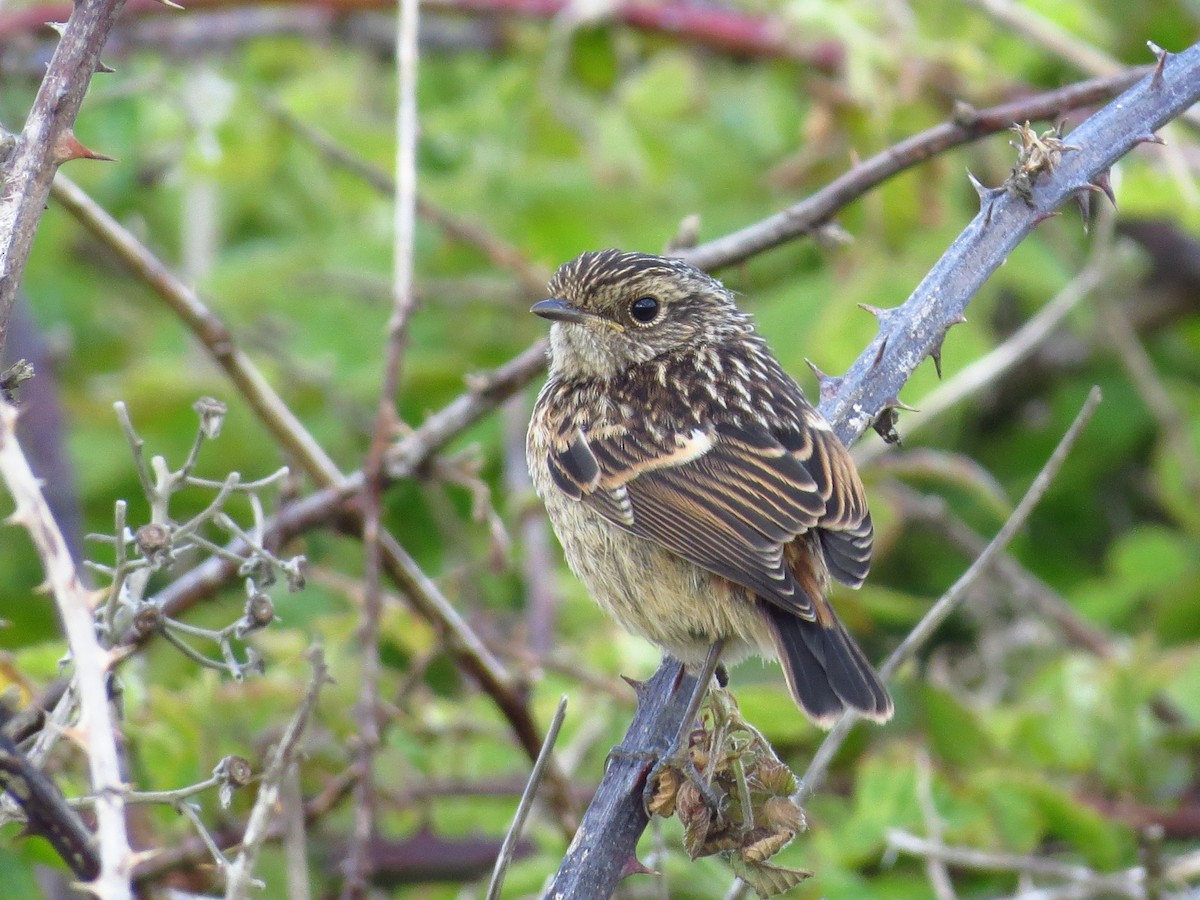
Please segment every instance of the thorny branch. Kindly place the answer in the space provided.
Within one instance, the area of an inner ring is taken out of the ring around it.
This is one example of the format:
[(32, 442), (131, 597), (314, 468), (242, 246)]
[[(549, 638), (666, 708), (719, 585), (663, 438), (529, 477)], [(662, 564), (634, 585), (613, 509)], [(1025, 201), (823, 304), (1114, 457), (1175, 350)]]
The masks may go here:
[(123, 788), (117, 745), (116, 726), (110, 711), (107, 683), (112, 659), (97, 640), (93, 613), (87, 592), (79, 578), (65, 542), (15, 436), (16, 410), (8, 403), (0, 402), (0, 472), (17, 506), (12, 520), (27, 530), (35, 544), (64, 627), (74, 667), (73, 688), (79, 699), (79, 718), (75, 729), (86, 755), (96, 801), (100, 870), (89, 888), (103, 900), (123, 900), (132, 896), (130, 882), (132, 856), (125, 824)]
[[(901, 308), (879, 311), (880, 333), (843, 377), (822, 377), (820, 409), (844, 443), (851, 444), (886, 410), (898, 406), (898, 393), (914, 370), (927, 356), (938, 353), (947, 330), (958, 321), (975, 292), (1025, 235), (1075, 193), (1092, 190), (1097, 179), (1105, 184), (1108, 167), (1139, 143), (1153, 139), (1153, 132), (1200, 98), (1200, 44), (1177, 55), (1161, 58), (1154, 71), (1085, 122), (1069, 138), (1080, 149), (1063, 155), (1059, 167), (1036, 181), (1027, 199), (1002, 189), (981, 190), (982, 209)], [(636, 758), (664, 748), (679, 728), (687, 696), (693, 691), (694, 679), (684, 673), (677, 661), (668, 659), (639, 693), (639, 706), (618, 757), (614, 758), (548, 893), (551, 897), (609, 896), (627, 866), (633, 863), (636, 843), (647, 821), (641, 806), (641, 789), (651, 765)], [(786, 239), (787, 221), (779, 222), (696, 249), (688, 258), (710, 266), (728, 263)]]
[(55, 173), (62, 163), (76, 158), (101, 158), (77, 142), (72, 129), (90, 81), (99, 64), (101, 51), (125, 0), (82, 0), (54, 20), (67, 22), (21, 133), (0, 168), (0, 295), (0, 351), (5, 345), (9, 320), (32, 243)]

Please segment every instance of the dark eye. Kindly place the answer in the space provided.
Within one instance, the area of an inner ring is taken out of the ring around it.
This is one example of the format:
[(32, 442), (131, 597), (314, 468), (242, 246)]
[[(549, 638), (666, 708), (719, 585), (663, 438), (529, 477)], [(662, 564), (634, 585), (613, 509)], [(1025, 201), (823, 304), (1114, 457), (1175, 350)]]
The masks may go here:
[(659, 301), (655, 297), (645, 296), (632, 302), (630, 309), (630, 313), (634, 320), (643, 324), (648, 324), (654, 320), (658, 315), (660, 307)]

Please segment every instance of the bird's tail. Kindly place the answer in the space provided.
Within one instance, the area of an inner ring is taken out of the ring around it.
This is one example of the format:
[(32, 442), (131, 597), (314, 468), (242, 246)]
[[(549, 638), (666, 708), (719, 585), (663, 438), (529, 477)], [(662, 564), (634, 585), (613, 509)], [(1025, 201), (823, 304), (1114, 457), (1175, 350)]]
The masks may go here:
[(890, 719), (893, 713), (892, 700), (871, 664), (826, 604), (817, 622), (803, 619), (773, 604), (759, 600), (769, 623), (777, 652), (791, 694), (798, 706), (819, 726), (829, 729), (845, 709), (854, 709), (865, 717), (881, 723)]

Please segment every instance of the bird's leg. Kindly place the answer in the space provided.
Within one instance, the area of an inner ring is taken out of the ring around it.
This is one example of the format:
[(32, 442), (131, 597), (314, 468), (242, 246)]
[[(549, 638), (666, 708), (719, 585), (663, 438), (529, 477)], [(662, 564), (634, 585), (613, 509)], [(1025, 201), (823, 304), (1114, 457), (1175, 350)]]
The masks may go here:
[(725, 639), (719, 638), (710, 646), (707, 656), (698, 673), (696, 683), (679, 730), (666, 753), (662, 755), (647, 779), (643, 795), (647, 809), (653, 796), (658, 775), (667, 767), (675, 767), (695, 784), (712, 808), (719, 812), (722, 800), (700, 774), (690, 757), (689, 749), (690, 736), (701, 705), (708, 692), (713, 676), (719, 667), (720, 656), (725, 644)]

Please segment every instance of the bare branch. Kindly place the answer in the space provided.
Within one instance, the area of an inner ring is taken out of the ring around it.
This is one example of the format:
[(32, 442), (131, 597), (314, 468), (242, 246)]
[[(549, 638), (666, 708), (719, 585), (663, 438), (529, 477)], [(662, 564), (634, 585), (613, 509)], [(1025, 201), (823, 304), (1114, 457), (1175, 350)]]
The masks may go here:
[(380, 385), (376, 418), (364, 471), (363, 514), (364, 571), (364, 601), (358, 635), (362, 658), (361, 686), (355, 713), (359, 733), (356, 753), (359, 778), (355, 788), (353, 828), (341, 895), (344, 900), (365, 896), (367, 886), (370, 842), (374, 832), (374, 791), (373, 762), (380, 740), (378, 712), (381, 665), (377, 634), (382, 610), (381, 561), (381, 511), (385, 477), (385, 452), (399, 421), (395, 404), (407, 341), (408, 327), (414, 308), (413, 283), (413, 257), (415, 236), (418, 48), (418, 0), (400, 0), (396, 32), (398, 114), (397, 118), (396, 189), (394, 209), (394, 227), (392, 311), (388, 324), (384, 370)]
[(334, 462), (311, 435), (249, 358), (236, 345), (227, 325), (151, 251), (69, 179), (61, 175), (54, 182), (53, 197), (107, 247), (183, 321), (237, 388), (247, 403), (283, 448), (298, 461), (300, 468), (322, 486), (336, 484), (342, 477)]
[(66, 544), (15, 436), (16, 409), (6, 402), (0, 402), (0, 472), (17, 506), (12, 520), (27, 529), (41, 558), (49, 586), (60, 613), (74, 665), (74, 688), (79, 698), (79, 717), (76, 730), (87, 757), (96, 806), (100, 863), (100, 873), (89, 889), (103, 900), (124, 900), (132, 897), (130, 882), (132, 858), (126, 830), (122, 781), (117, 746), (116, 725), (111, 715), (107, 687), (112, 658), (98, 643), (90, 598), (79, 578)]
[(904, 140), (865, 160), (806, 199), (759, 222), (679, 254), (688, 262), (706, 270), (718, 269), (741, 262), (759, 253), (811, 232), (828, 221), (841, 209), (887, 179), (944, 151), (1009, 128), (1015, 122), (1061, 119), (1069, 112), (1109, 99), (1146, 77), (1152, 67), (1147, 66), (1128, 70), (1115, 76), (1076, 83), (1061, 89), (977, 111), (970, 111)]
[(257, 798), (248, 820), (240, 852), (230, 867), (226, 889), (226, 900), (241, 900), (249, 895), (253, 871), (261, 846), (270, 833), (281, 791), (281, 787), (296, 756), (301, 738), (316, 704), (320, 691), (329, 680), (323, 652), (318, 646), (309, 651), (313, 673), (305, 696), (279, 742), (273, 750), (261, 782)]
[[(969, 591), (1000, 555), (1022, 527), (1049, 487), (1100, 402), (1100, 389), (1093, 387), (1079, 413), (1010, 516), (992, 540), (966, 571), (922, 618), (880, 668), (879, 673), (884, 680), (890, 679), (899, 669), (932, 635), (945, 620), (965, 599)], [(852, 712), (841, 717), (822, 742), (806, 771), (801, 788), (801, 796), (808, 796), (821, 784), (830, 763), (851, 729), (860, 717)]]
[(548, 729), (547, 734), (515, 813), (513, 821), (503, 841), (485, 900), (498, 900), (505, 876), (525, 823), (550, 762), (560, 729), (565, 717), (568, 697), (563, 694)]
[(88, 86), (100, 60), (100, 52), (124, 4), (124, 0), (81, 0), (52, 21), (67, 22), (22, 130), (6, 160), (0, 166), (0, 294), (0, 350), (4, 349), (10, 317), (32, 242), (57, 169), (66, 160), (96, 156), (76, 141), (72, 129)]

